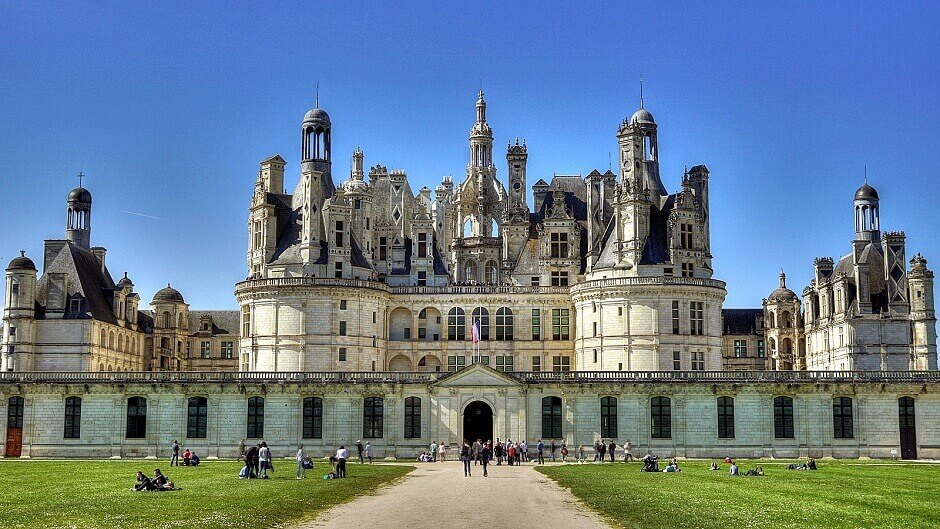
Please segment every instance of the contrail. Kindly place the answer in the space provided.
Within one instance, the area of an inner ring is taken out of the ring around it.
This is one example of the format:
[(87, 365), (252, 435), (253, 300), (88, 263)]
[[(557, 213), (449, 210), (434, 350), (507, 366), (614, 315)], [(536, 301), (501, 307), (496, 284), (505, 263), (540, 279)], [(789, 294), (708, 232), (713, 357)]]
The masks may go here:
[(125, 210), (121, 210), (122, 213), (130, 214), (133, 215), (152, 219), (165, 221), (166, 219), (154, 216), (144, 214)]

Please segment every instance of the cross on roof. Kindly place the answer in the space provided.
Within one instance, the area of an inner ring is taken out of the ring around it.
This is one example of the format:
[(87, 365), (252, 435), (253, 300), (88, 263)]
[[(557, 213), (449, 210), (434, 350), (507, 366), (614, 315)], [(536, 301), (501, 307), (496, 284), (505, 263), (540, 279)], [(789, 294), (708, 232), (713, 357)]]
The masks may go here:
[(85, 175), (81, 172), (77, 175), (79, 179), (79, 187), (82, 187), (82, 180), (84, 176)]

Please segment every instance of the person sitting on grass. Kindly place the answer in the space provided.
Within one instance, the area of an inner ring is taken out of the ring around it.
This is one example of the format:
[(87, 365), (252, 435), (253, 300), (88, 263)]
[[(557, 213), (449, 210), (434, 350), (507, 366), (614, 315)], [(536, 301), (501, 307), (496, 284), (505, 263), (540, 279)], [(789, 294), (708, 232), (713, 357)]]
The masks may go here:
[(739, 470), (737, 465), (735, 461), (731, 459), (731, 465), (729, 469), (729, 475), (734, 476), (738, 476), (739, 474)]
[(809, 458), (806, 464), (807, 471), (808, 470), (817, 470), (817, 468), (816, 463), (814, 458)]
[(640, 470), (643, 472), (658, 472), (658, 458), (650, 453), (646, 453), (648, 454), (643, 458), (643, 468)]
[(138, 470), (136, 474), (136, 483), (132, 490), (133, 491), (151, 491), (155, 489), (152, 481), (142, 472)]
[(157, 491), (171, 491), (176, 490), (174, 484), (166, 478), (159, 469), (155, 469), (154, 473), (154, 477), (152, 479), (152, 483)]
[(758, 468), (752, 470), (748, 470), (745, 474), (745, 476), (764, 476), (764, 472), (761, 466), (756, 467)]
[(196, 455), (194, 451), (192, 453), (191, 451), (190, 464), (192, 466), (198, 466), (201, 462), (200, 458)]
[(186, 466), (190, 466), (191, 462), (191, 455), (192, 455), (191, 451), (187, 448), (184, 450), (183, 457), (183, 465)]
[(712, 471), (720, 470), (720, 468), (718, 464), (714, 462), (712, 462), (709, 470)]

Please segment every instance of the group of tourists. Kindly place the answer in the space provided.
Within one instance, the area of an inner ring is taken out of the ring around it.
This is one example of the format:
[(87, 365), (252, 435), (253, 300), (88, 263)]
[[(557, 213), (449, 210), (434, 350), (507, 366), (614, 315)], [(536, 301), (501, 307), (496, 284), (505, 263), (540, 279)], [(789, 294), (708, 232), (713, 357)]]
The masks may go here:
[(274, 467), (271, 452), (266, 443), (263, 441), (244, 451), (243, 456), (244, 466), (239, 474), (239, 478), (248, 479), (269, 479), (268, 473), (274, 473)]
[[(188, 448), (185, 448), (182, 454), (182, 466), (198, 466), (202, 460), (193, 451)], [(171, 453), (170, 466), (180, 466), (180, 446), (177, 440), (173, 440), (171, 447)]]
[(182, 490), (174, 486), (173, 482), (168, 479), (159, 469), (155, 469), (153, 477), (148, 477), (142, 472), (138, 470), (136, 473), (136, 481), (135, 486), (130, 490), (137, 492), (148, 492), (167, 491)]
[(493, 457), (493, 444), (491, 440), (487, 440), (484, 444), (481, 439), (477, 439), (472, 445), (465, 439), (460, 450), (460, 459), (463, 464), (464, 473), (465, 477), (472, 477), (470, 461), (474, 461), (474, 465), (482, 465), (484, 478), (488, 476), (488, 465)]

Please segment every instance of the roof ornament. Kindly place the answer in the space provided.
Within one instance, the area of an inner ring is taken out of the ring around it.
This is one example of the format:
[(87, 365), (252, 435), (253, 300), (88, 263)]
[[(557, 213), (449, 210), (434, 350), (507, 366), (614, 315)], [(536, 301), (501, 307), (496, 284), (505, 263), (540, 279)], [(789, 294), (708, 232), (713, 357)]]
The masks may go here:
[(20, 257), (25, 257), (25, 250), (20, 250)]
[(315, 97), (315, 108), (319, 108), (319, 81), (317, 81)]
[(864, 165), (864, 183), (867, 184), (868, 184), (867, 177), (867, 165)]
[(79, 186), (81, 189), (82, 185), (82, 180), (85, 175), (84, 176), (83, 172), (80, 172), (77, 176), (79, 180)]
[(640, 80), (640, 108), (642, 109), (644, 108), (643, 89), (643, 77), (641, 73)]

